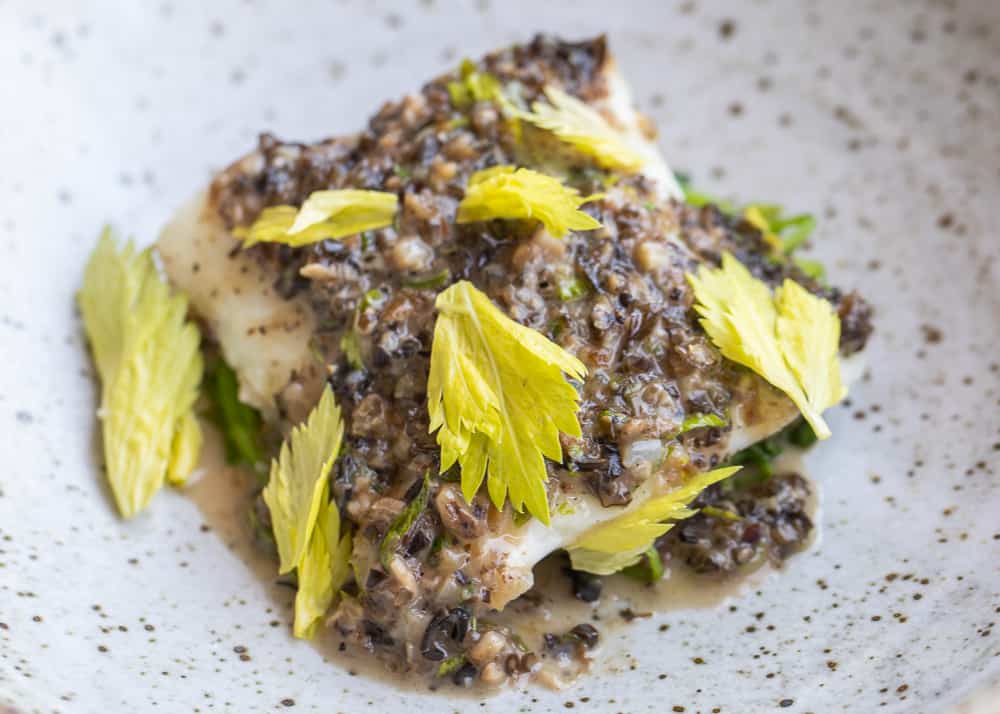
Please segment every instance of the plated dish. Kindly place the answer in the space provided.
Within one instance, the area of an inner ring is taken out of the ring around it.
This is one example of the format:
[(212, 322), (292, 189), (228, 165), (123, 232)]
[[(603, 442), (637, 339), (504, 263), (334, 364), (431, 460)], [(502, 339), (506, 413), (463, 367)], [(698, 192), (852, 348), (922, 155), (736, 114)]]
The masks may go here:
[[(872, 711), (949, 714), (973, 694), (987, 713), (998, 677), (996, 536), (998, 393), (995, 211), (997, 147), (996, 5), (982, 0), (929, 4), (847, 1), (835, 9), (801, 3), (637, 2), (620, 14), (599, 3), (307, 3), (308, 21), (279, 2), (222, 0), (210, 6), (174, 0), (123, 13), (99, 4), (13, 2), (0, 9), (9, 104), (0, 141), (7, 168), (0, 184), (8, 209), (0, 223), (0, 340), (6, 369), (0, 372), (0, 439), (7, 457), (0, 493), (0, 705), (20, 712), (191, 711), (462, 711), (649, 711)], [(211, 424), (204, 420), (203, 466), (180, 488), (164, 487), (137, 517), (121, 519), (103, 473), (97, 380), (75, 299), (99, 227), (107, 222), (142, 247), (153, 244), (176, 210), (234, 159), (256, 147), (258, 132), (307, 141), (359, 131), (375, 108), (498, 46), (529, 39), (532, 26), (579, 38), (606, 32), (638, 106), (655, 120), (670, 167), (690, 175), (694, 188), (739, 204), (766, 199), (815, 217), (817, 228), (799, 256), (823, 261), (831, 284), (860, 291), (875, 308), (876, 328), (863, 351), (866, 373), (848, 384), (849, 396), (822, 414), (834, 435), (776, 470), (800, 473), (812, 482), (812, 539), (779, 570), (760, 568), (748, 577), (696, 574), (672, 558), (654, 586), (625, 575), (600, 576), (601, 598), (593, 604), (573, 598), (559, 555), (535, 568), (533, 590), (503, 610), (524, 630), (538, 616), (520, 612), (541, 592), (541, 608), (556, 611), (541, 631), (559, 635), (586, 621), (600, 632), (586, 675), (557, 692), (523, 677), (482, 700), (443, 677), (432, 692), (420, 677), (414, 686), (364, 652), (340, 652), (336, 630), (320, 626), (311, 641), (293, 639), (294, 595), (275, 555), (255, 546), (247, 511), (258, 477), (226, 464)]]
[(636, 111), (603, 37), (573, 43), (541, 36), (470, 62), (381, 108), (360, 133), (302, 145), (262, 135), (258, 148), (217, 175), (165, 228), (153, 252), (138, 252), (104, 233), (88, 265), (78, 300), (102, 387), (100, 411), (107, 477), (123, 517), (147, 508), (164, 482), (182, 484), (196, 468), (203, 437), (198, 417), (212, 419), (224, 439), (228, 458), (259, 477), (259, 492), (246, 504), (263, 548), (273, 551), (276, 573), (297, 589), (293, 633), (304, 639), (326, 630), (349, 646), (432, 683), (497, 687), (532, 678), (560, 687), (585, 670), (602, 634), (592, 621), (555, 633), (527, 626), (539, 563), (565, 571), (565, 579), (545, 580), (587, 602), (601, 597), (601, 577), (620, 572), (647, 584), (661, 579), (666, 562), (713, 574), (739, 572), (793, 555), (811, 536), (810, 483), (800, 474), (773, 468), (782, 448), (805, 447), (832, 435), (821, 413), (844, 398), (871, 330), (871, 309), (860, 295), (831, 287), (820, 265), (801, 256), (814, 220), (766, 203), (732, 204), (705, 196), (673, 173), (658, 152), (651, 122)]

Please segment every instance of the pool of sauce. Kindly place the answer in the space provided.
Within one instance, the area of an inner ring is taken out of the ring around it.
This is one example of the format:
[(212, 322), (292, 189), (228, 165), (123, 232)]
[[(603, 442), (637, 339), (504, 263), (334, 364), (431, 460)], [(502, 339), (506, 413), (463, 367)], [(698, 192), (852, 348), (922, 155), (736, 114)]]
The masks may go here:
[[(573, 662), (545, 660), (534, 678), (544, 686), (560, 689), (569, 686), (596, 661), (600, 661), (605, 644), (619, 639), (623, 631), (653, 626), (646, 620), (662, 613), (712, 609), (722, 612), (746, 592), (769, 587), (782, 571), (765, 562), (752, 563), (736, 573), (721, 575), (696, 574), (682, 564), (666, 568), (663, 578), (651, 586), (620, 574), (605, 578), (600, 599), (590, 604), (573, 597), (570, 581), (562, 571), (567, 560), (559, 555), (544, 559), (535, 569), (535, 598), (520, 598), (489, 619), (496, 624), (511, 626), (531, 650), (540, 652), (545, 633), (564, 633), (580, 623), (591, 623), (600, 633), (600, 645), (589, 652), (586, 660)], [(220, 437), (210, 424), (203, 424), (206, 439), (198, 471), (184, 492), (199, 508), (204, 522), (261, 581), (275, 584), (268, 592), (276, 612), (282, 612), (291, 648), (307, 644), (291, 638), (293, 589), (279, 585), (276, 557), (256, 542), (248, 514), (258, 478), (248, 469), (226, 465)], [(450, 696), (466, 691), (471, 696), (481, 696), (488, 691), (479, 684), (463, 691), (446, 680), (428, 681), (423, 678), (387, 670), (383, 663), (368, 653), (344, 647), (335, 630), (321, 630), (310, 644), (326, 661), (353, 674), (385, 681), (397, 687), (439, 689)], [(803, 473), (801, 453), (791, 448), (776, 461), (776, 470)], [(819, 538), (819, 498), (814, 484), (807, 513), (816, 525), (804, 550), (814, 548)]]

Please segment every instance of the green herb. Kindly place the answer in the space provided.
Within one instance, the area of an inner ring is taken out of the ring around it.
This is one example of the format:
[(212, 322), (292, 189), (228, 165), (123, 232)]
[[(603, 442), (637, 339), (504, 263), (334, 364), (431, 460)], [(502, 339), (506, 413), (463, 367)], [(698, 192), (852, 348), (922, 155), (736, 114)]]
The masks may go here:
[(451, 272), (447, 267), (437, 272), (415, 277), (404, 281), (404, 286), (419, 289), (434, 289), (444, 287), (451, 282)]
[(231, 464), (253, 465), (262, 462), (264, 458), (260, 442), (261, 416), (256, 410), (240, 401), (238, 397), (238, 381), (234, 370), (220, 358), (207, 370), (203, 384), (205, 393), (211, 401), (211, 407), (208, 414), (209, 418), (222, 432), (227, 462)]
[(379, 289), (375, 288), (364, 293), (355, 311), (351, 325), (342, 336), (339, 344), (341, 351), (351, 368), (357, 370), (364, 370), (365, 366), (361, 350), (360, 334), (358, 328), (360, 315), (369, 307), (380, 307), (385, 301), (387, 296)]
[(745, 461), (752, 463), (759, 460), (765, 460), (769, 462), (782, 454), (784, 450), (782, 442), (782, 434), (778, 433), (759, 442), (738, 453), (733, 459), (734, 462), (740, 463), (740, 456), (745, 454)]
[(686, 187), (684, 190), (686, 202), (690, 205), (697, 207), (709, 205), (714, 205), (722, 212), (729, 215), (737, 215), (739, 211), (738, 207), (733, 203)]
[(349, 365), (356, 370), (364, 370), (365, 366), (362, 358), (358, 333), (353, 326), (345, 332), (340, 341), (340, 348)]
[(559, 281), (557, 288), (557, 294), (560, 300), (564, 302), (568, 302), (576, 300), (586, 295), (590, 292), (590, 284), (588, 280), (578, 276), (574, 276), (568, 279)]
[(790, 443), (800, 448), (807, 448), (813, 445), (817, 441), (817, 437), (811, 426), (804, 419), (800, 419), (786, 430), (787, 436)]
[(796, 257), (792, 260), (798, 268), (804, 273), (815, 280), (822, 280), (826, 274), (825, 266), (820, 261)]
[(363, 311), (369, 307), (379, 307), (386, 301), (387, 297), (378, 287), (365, 292), (360, 302), (358, 309), (359, 311)]
[(452, 541), (451, 536), (447, 533), (442, 533), (435, 537), (434, 541), (432, 543), (428, 558), (433, 559), (437, 557), (441, 550), (445, 547), (451, 544)]
[(782, 435), (778, 433), (733, 455), (729, 461), (730, 465), (744, 465), (743, 471), (736, 476), (728, 480), (724, 487), (731, 490), (740, 490), (748, 488), (764, 483), (774, 475), (774, 467), (772, 461), (783, 452)]
[(622, 574), (648, 584), (654, 583), (661, 579), (664, 571), (661, 557), (658, 550), (651, 544), (648, 550), (643, 553), (643, 558), (637, 563), (622, 570)]
[[(783, 208), (776, 204), (754, 202), (741, 207), (734, 203), (718, 199), (708, 194), (694, 190), (691, 186), (690, 177), (685, 174), (677, 174), (677, 180), (684, 192), (687, 203), (697, 207), (712, 204), (724, 213), (733, 217), (741, 216), (760, 230), (771, 247), (780, 255), (790, 256), (810, 238), (816, 227), (815, 217), (810, 214), (783, 215)], [(795, 258), (794, 261), (804, 273), (815, 279), (824, 277), (825, 269), (819, 261)]]
[(502, 99), (503, 90), (498, 79), (493, 75), (487, 72), (480, 72), (474, 62), (466, 58), (460, 63), (459, 74), (460, 80), (449, 82), (447, 88), (452, 105), (461, 110), (467, 109), (471, 105), (479, 101), (498, 101)]
[(531, 519), (531, 514), (526, 511), (517, 511), (513, 511), (512, 519), (515, 526), (519, 527)]
[(773, 476), (774, 471), (769, 462), (757, 464), (748, 461), (748, 466), (740, 474), (738, 478), (733, 478), (722, 488), (728, 492), (748, 490), (765, 483)]
[(628, 415), (622, 412), (609, 409), (605, 409), (600, 412), (599, 416), (611, 424), (616, 425), (620, 425), (628, 421)]
[(456, 671), (464, 664), (466, 659), (464, 654), (459, 654), (448, 658), (442, 661), (436, 672), (436, 677), (444, 677)]
[(711, 506), (706, 506), (701, 509), (701, 512), (710, 517), (736, 522), (742, 520), (741, 516), (729, 510)]
[(679, 433), (685, 433), (692, 430), (705, 427), (725, 427), (727, 422), (724, 419), (713, 413), (700, 413), (687, 416), (683, 421)]
[(658, 550), (653, 545), (647, 553), (647, 562), (650, 572), (650, 582), (656, 582), (662, 578), (664, 571), (661, 557)]
[(381, 565), (387, 570), (394, 554), (402, 540), (408, 533), (419, 516), (427, 508), (429, 497), (430, 483), (429, 472), (425, 472), (422, 487), (417, 495), (403, 510), (390, 526), (380, 546), (379, 552)]
[(404, 180), (409, 179), (412, 175), (410, 170), (397, 164), (393, 166), (393, 171), (396, 176)]
[(802, 214), (781, 219), (779, 212), (779, 217), (770, 223), (772, 230), (781, 237), (784, 254), (790, 254), (806, 242), (816, 227), (815, 218), (810, 214)]
[(773, 462), (784, 450), (785, 446), (790, 444), (799, 448), (808, 448), (817, 441), (817, 436), (808, 422), (801, 418), (780, 432), (769, 437), (735, 454), (730, 458), (729, 464), (745, 465), (744, 470), (724, 484), (724, 488), (735, 490), (750, 488), (765, 482), (775, 474)]

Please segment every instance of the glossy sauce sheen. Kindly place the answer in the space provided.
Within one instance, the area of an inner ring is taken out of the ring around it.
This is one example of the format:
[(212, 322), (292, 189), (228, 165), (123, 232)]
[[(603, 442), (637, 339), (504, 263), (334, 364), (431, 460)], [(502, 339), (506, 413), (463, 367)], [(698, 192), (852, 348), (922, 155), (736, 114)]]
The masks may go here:
[[(583, 622), (595, 626), (600, 638), (598, 646), (587, 651), (586, 657), (541, 657), (538, 669), (519, 679), (532, 678), (553, 689), (569, 686), (593, 665), (615, 667), (614, 662), (600, 665), (606, 642), (629, 628), (658, 627), (673, 613), (697, 609), (722, 610), (745, 592), (771, 584), (780, 573), (769, 559), (760, 559), (735, 573), (709, 575), (696, 573), (681, 563), (665, 568), (664, 578), (651, 586), (619, 574), (604, 579), (601, 598), (594, 602), (584, 602), (573, 596), (571, 582), (564, 572), (567, 560), (559, 554), (544, 560), (535, 568), (535, 585), (530, 596), (513, 601), (502, 613), (494, 613), (488, 620), (514, 629), (531, 651), (542, 652), (545, 634), (564, 633)], [(207, 438), (196, 475), (183, 491), (197, 505), (205, 523), (262, 582), (273, 584), (269, 594), (275, 609), (275, 623), (288, 632), (290, 646), (303, 646), (307, 643), (291, 638), (293, 588), (277, 585), (277, 558), (255, 540), (248, 515), (258, 480), (249, 469), (226, 465), (220, 437), (212, 425), (202, 424)], [(414, 671), (392, 673), (384, 664), (355, 645), (346, 643), (333, 629), (322, 628), (310, 643), (323, 658), (353, 673), (382, 680), (403, 688), (446, 687), (450, 693), (461, 692), (447, 678), (430, 680)], [(792, 449), (775, 460), (777, 472), (802, 471), (802, 461), (799, 451)], [(809, 517), (818, 524), (819, 502), (817, 489), (813, 486), (806, 510)], [(814, 548), (821, 534), (817, 526), (799, 550)], [(488, 689), (480, 682), (467, 691), (471, 698)]]

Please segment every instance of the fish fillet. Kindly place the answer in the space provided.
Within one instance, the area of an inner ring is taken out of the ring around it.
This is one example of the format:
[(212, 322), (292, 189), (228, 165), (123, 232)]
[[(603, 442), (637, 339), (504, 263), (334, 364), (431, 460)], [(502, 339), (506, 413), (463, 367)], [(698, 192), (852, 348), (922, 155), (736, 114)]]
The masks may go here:
[[(447, 101), (442, 80), (397, 103), (387, 105), (361, 134), (306, 146), (262, 138), (260, 147), (219, 175), (210, 187), (198, 193), (164, 229), (157, 244), (169, 279), (183, 292), (240, 379), (240, 397), (273, 421), (295, 422), (310, 408), (327, 378), (341, 385), (343, 403), (355, 398), (347, 385), (373, 390), (349, 405), (349, 430), (360, 455), (354, 483), (374, 484), (399, 452), (417, 455), (412, 466), (395, 467), (399, 483), (361, 497), (355, 486), (347, 514), (377, 525), (401, 508), (404, 488), (423, 467), (428, 435), (408, 432), (409, 420), (395, 421), (384, 411), (394, 398), (401, 404), (419, 404), (421, 383), (410, 363), (398, 369), (394, 354), (417, 360), (427, 333), (428, 298), (417, 291), (398, 290), (383, 311), (393, 311), (393, 328), (366, 339), (363, 353), (376, 378), (364, 382), (343, 376), (338, 341), (363, 292), (378, 287), (372, 275), (422, 275), (445, 259), (442, 247), (455, 237), (436, 217), (454, 210), (456, 200), (448, 180), (469, 161), (488, 162), (502, 148), (491, 149), (486, 139), (497, 124), (496, 110), (478, 105), (469, 113), (473, 138), (450, 129), (416, 128)], [(515, 319), (540, 329), (563, 308), (544, 296), (561, 266), (570, 265), (607, 290), (565, 309), (571, 331), (591, 330), (595, 342), (564, 337), (572, 351), (586, 353), (598, 364), (616, 360), (634, 370), (663, 343), (682, 356), (674, 385), (636, 373), (593, 394), (613, 394), (615, 408), (634, 409), (635, 422), (646, 432), (613, 437), (636, 448), (619, 453), (614, 445), (586, 444), (601, 453), (581, 458), (582, 467), (633, 469), (630, 452), (663, 436), (682, 409), (727, 397), (699, 387), (699, 363), (718, 371), (718, 361), (692, 321), (686, 296), (635, 319), (634, 331), (603, 343), (601, 335), (622, 332), (622, 320), (631, 320), (628, 303), (671, 282), (683, 291), (683, 272), (715, 258), (721, 249), (740, 251), (767, 271), (761, 235), (714, 212), (683, 206), (683, 194), (648, 128), (648, 122), (634, 109), (628, 85), (601, 45), (536, 42), (524, 49), (507, 50), (483, 59), (480, 66), (530, 88), (539, 76), (573, 90), (610, 120), (645, 159), (641, 175), (609, 186), (605, 206), (616, 218), (590, 242), (566, 244), (540, 232), (516, 245), (501, 242), (490, 254), (468, 254), (521, 270), (517, 286), (494, 285), (494, 293)], [(674, 488), (670, 473), (650, 473), (620, 502), (614, 502), (616, 484), (594, 475), (605, 491), (576, 487), (570, 478), (552, 494), (552, 526), (531, 520), (518, 526), (509, 516), (494, 515), (487, 532), (470, 531), (460, 568), (483, 587), (489, 608), (500, 609), (532, 586), (532, 566), (551, 552), (570, 546), (590, 529)], [(246, 250), (232, 236), (233, 225), (246, 225), (262, 207), (320, 188), (345, 186), (402, 191), (405, 220), (380, 239), (370, 264), (343, 254), (366, 256), (356, 239), (319, 245), (295, 259), (269, 245)], [(734, 392), (730, 429), (720, 443), (691, 446), (707, 465), (781, 430), (799, 415), (789, 400), (750, 374)], [(376, 543), (355, 538), (356, 569), (368, 581), (377, 565)], [(631, 355), (628, 340), (648, 329), (648, 345)], [(381, 372), (395, 387), (371, 386)], [(438, 598), (444, 603), (450, 591), (442, 576)], [(857, 363), (845, 361), (845, 382)], [(417, 167), (401, 169), (399, 156)], [(411, 576), (393, 572), (402, 582)]]

